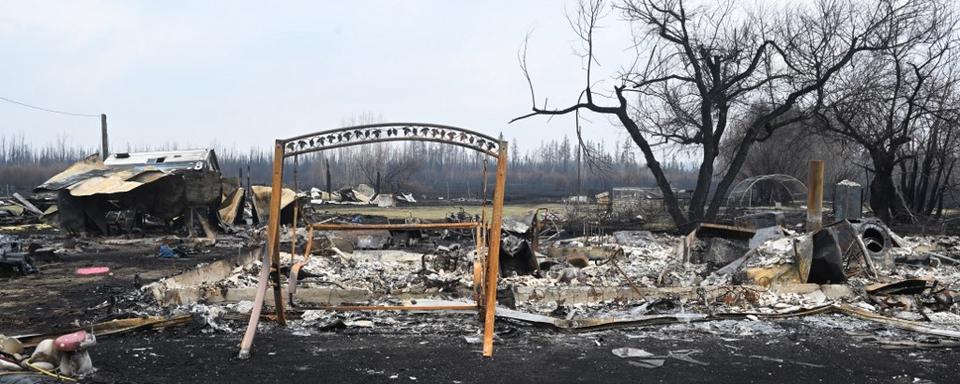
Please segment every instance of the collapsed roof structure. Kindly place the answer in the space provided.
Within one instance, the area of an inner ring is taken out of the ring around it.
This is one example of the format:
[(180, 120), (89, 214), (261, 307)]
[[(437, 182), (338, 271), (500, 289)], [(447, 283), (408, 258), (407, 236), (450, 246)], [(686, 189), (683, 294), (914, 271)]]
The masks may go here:
[(211, 149), (196, 149), (152, 152), (115, 153), (102, 160), (95, 154), (79, 161), (35, 188), (34, 192), (56, 192), (58, 220), (62, 229), (71, 233), (94, 232), (105, 234), (113, 232), (111, 227), (119, 222), (143, 221), (143, 213), (157, 219), (164, 225), (169, 225), (176, 219), (189, 214), (191, 219), (197, 211), (204, 228), (217, 221), (217, 210), (221, 197), (220, 169), (215, 152)]

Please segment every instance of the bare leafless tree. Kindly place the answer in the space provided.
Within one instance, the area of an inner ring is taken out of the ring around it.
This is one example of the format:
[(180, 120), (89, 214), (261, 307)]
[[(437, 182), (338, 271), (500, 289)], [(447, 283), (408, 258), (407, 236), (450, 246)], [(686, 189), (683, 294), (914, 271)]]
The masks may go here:
[[(773, 14), (740, 9), (733, 0), (711, 7), (688, 9), (683, 0), (626, 0), (608, 7), (600, 0), (580, 2), (576, 17), (570, 17), (575, 32), (584, 44), (585, 81), (579, 102), (556, 109), (538, 101), (526, 60), (525, 47), (521, 49), (520, 66), (530, 88), (533, 111), (513, 121), (539, 115), (564, 115), (585, 110), (613, 117), (628, 133), (638, 147), (663, 196), (669, 214), (678, 226), (716, 217), (753, 144), (768, 138), (773, 131), (807, 117), (803, 112), (787, 116), (788, 111), (801, 110), (815, 103), (818, 93), (829, 79), (852, 62), (858, 53), (889, 48), (894, 43), (888, 32), (892, 24), (911, 23), (923, 13), (926, 1), (876, 0), (870, 3), (838, 0), (820, 0), (812, 6), (799, 6)], [(600, 21), (608, 10), (615, 12), (631, 25), (635, 38), (630, 43), (637, 55), (615, 75), (612, 89), (596, 91), (593, 71), (598, 62), (594, 50), (594, 42)], [(672, 145), (700, 156), (698, 178), (687, 212), (683, 211), (654, 151), (655, 145)], [(726, 169), (715, 169), (721, 145), (731, 119), (744, 115), (747, 106), (763, 105), (762, 113), (752, 115), (742, 138), (735, 146)]]
[[(825, 180), (830, 186), (846, 179), (857, 180), (862, 176), (864, 163), (860, 147), (810, 129), (806, 121), (792, 124), (776, 131), (766, 140), (754, 144), (741, 169), (741, 178), (774, 174), (786, 174), (805, 181), (808, 174), (808, 161), (813, 160), (822, 160), (830, 165), (826, 168)], [(751, 119), (749, 113), (744, 119), (731, 124), (727, 137), (721, 144), (720, 167), (725, 168), (734, 152), (735, 146), (739, 145)], [(800, 113), (795, 111), (788, 114)]]
[[(843, 69), (828, 84), (822, 93), (822, 102), (814, 109), (820, 125), (824, 130), (859, 144), (869, 156), (873, 175), (870, 185), (870, 205), (876, 215), (887, 222), (900, 217), (913, 217), (913, 212), (926, 213), (933, 209), (927, 205), (929, 187), (938, 192), (943, 180), (929, 180), (935, 161), (939, 160), (941, 170), (947, 165), (948, 159), (937, 155), (938, 149), (949, 149), (957, 124), (957, 107), (955, 89), (959, 79), (953, 63), (957, 58), (956, 19), (948, 0), (925, 1), (914, 20), (899, 20), (886, 26), (885, 31), (891, 42), (882, 49), (873, 50), (861, 56), (856, 66)], [(894, 175), (899, 166), (902, 175), (900, 188), (895, 184)], [(907, 169), (907, 161), (913, 165), (913, 169)]]
[[(945, 196), (956, 188), (955, 184), (954, 171), (960, 152), (960, 116), (947, 111), (941, 111), (938, 116), (918, 133), (911, 142), (906, 145), (900, 156), (906, 160), (900, 162), (900, 187), (909, 208), (919, 216), (940, 218), (943, 212)], [(960, 105), (955, 98), (943, 101), (956, 105)]]

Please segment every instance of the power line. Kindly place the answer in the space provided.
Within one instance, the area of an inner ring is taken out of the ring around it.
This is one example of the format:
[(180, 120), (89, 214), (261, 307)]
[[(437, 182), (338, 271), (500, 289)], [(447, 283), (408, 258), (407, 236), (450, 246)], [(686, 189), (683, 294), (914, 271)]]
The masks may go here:
[(0, 100), (19, 105), (25, 107), (33, 109), (47, 112), (80, 117), (100, 117), (100, 115), (94, 114), (88, 114), (68, 112), (50, 109), (36, 106), (25, 103), (15, 100), (3, 97), (0, 97)]

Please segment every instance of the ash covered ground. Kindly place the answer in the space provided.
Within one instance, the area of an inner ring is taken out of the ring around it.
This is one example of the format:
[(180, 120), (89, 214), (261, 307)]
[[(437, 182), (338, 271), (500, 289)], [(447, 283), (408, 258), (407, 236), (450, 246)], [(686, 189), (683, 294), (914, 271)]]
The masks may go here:
[[(295, 299), (287, 327), (261, 320), (251, 361), (235, 358), (253, 304), (252, 297), (233, 301), (203, 296), (190, 303), (173, 303), (156, 294), (159, 288), (175, 292), (179, 276), (221, 261), (232, 266), (222, 278), (202, 284), (206, 290), (219, 291), (254, 288), (262, 264), (256, 258), (243, 263), (242, 252), (256, 240), (225, 235), (214, 244), (168, 236), (162, 238), (73, 240), (54, 233), (20, 233), (20, 239), (43, 241), (52, 252), (34, 262), (41, 273), (6, 277), (0, 291), (4, 316), (0, 333), (10, 336), (63, 332), (119, 318), (187, 316), (190, 320), (178, 326), (135, 330), (100, 337), (89, 352), (96, 371), (83, 376), (83, 382), (272, 382), (321, 378), (346, 382), (621, 382), (654, 381), (715, 382), (768, 382), (772, 376), (783, 382), (838, 381), (873, 383), (951, 382), (960, 322), (952, 296), (960, 271), (949, 260), (960, 254), (960, 239), (952, 236), (905, 237), (892, 255), (897, 260), (888, 268), (878, 267), (878, 275), (854, 274), (845, 282), (798, 290), (786, 281), (766, 286), (734, 282), (743, 275), (717, 273), (723, 268), (682, 261), (683, 237), (667, 234), (635, 233), (628, 237), (612, 235), (555, 240), (534, 253), (539, 269), (533, 272), (506, 271), (500, 283), (501, 299), (493, 359), (481, 358), (481, 322), (474, 312), (342, 312), (323, 309), (328, 304)], [(469, 238), (451, 238), (398, 250), (340, 249), (336, 240), (320, 245), (302, 267), (300, 293), (321, 289), (361, 291), (365, 300), (338, 304), (394, 304), (469, 303), (473, 298), (471, 268), (475, 254)], [(795, 256), (783, 242), (804, 236), (788, 233), (754, 248), (743, 270), (796, 264)], [(619, 292), (646, 291), (610, 298), (570, 295), (570, 300), (552, 300), (549, 293), (613, 288)], [(78, 267), (109, 266), (108, 274), (77, 276)], [(305, 257), (283, 252), (281, 273)], [(159, 242), (181, 252), (176, 258), (157, 257)], [(905, 294), (884, 289), (884, 285), (916, 281)], [(587, 250), (581, 254), (555, 253), (556, 249)]]

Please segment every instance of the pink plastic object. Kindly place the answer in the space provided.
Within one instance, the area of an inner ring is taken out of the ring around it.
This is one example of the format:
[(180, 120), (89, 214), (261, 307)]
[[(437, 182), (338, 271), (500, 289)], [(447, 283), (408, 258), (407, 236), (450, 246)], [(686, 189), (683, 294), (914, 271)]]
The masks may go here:
[(81, 344), (87, 339), (87, 332), (82, 330), (69, 334), (63, 335), (55, 339), (54, 344), (55, 348), (59, 351), (66, 352), (70, 352), (75, 351), (81, 348)]
[(110, 271), (109, 267), (89, 267), (85, 268), (78, 268), (76, 272), (79, 275), (93, 275), (107, 273)]

